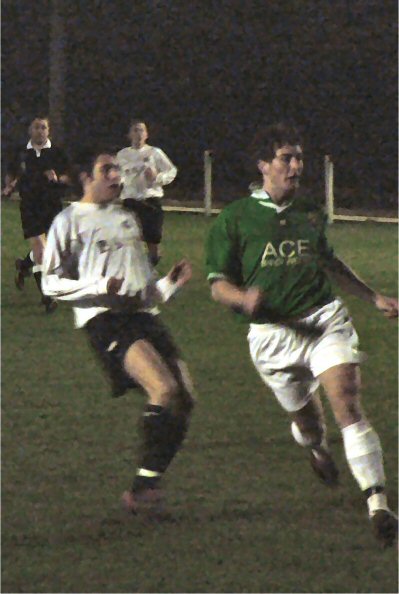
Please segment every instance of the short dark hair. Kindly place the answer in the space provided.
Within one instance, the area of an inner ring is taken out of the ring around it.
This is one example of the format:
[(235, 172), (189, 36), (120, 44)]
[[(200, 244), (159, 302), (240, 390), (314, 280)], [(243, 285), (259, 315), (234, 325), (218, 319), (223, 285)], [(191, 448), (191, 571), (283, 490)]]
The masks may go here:
[(115, 150), (101, 149), (97, 150), (92, 148), (88, 148), (84, 149), (81, 149), (76, 155), (73, 160), (73, 164), (71, 170), (71, 179), (75, 194), (81, 194), (83, 189), (83, 188), (80, 178), (81, 173), (85, 173), (90, 177), (92, 174), (93, 170), (98, 158), (102, 155), (110, 155), (114, 156), (117, 152)]
[(131, 120), (129, 128), (130, 130), (132, 127), (133, 126), (142, 123), (146, 125), (147, 128), (147, 124), (145, 119), (135, 118)]
[(29, 120), (29, 126), (36, 120), (42, 120), (47, 121), (47, 122), (50, 127), (50, 119), (47, 115), (43, 114), (38, 114), (40, 115), (36, 115)]
[(258, 131), (252, 142), (250, 151), (252, 159), (256, 164), (260, 160), (269, 162), (273, 160), (278, 149), (285, 145), (302, 145), (301, 135), (297, 128), (292, 124), (280, 122), (268, 126)]
[(87, 149), (83, 149), (79, 151), (73, 160), (74, 168), (78, 174), (83, 173), (92, 174), (94, 166), (96, 162), (101, 155), (106, 155), (115, 156), (118, 151), (113, 148), (107, 148), (95, 149), (89, 148)]
[(78, 176), (81, 173), (86, 173), (89, 175), (92, 173), (94, 165), (98, 156), (101, 153), (92, 149), (82, 149), (76, 156), (73, 160), (74, 169)]

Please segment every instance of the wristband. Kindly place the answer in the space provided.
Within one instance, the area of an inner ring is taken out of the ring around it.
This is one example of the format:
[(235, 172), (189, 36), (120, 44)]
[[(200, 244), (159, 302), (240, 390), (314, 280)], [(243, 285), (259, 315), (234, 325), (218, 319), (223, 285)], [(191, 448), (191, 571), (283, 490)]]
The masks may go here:
[(163, 304), (167, 301), (178, 291), (179, 287), (166, 276), (156, 282), (156, 288), (161, 296)]
[(104, 277), (99, 280), (98, 280), (96, 284), (97, 294), (99, 295), (103, 295), (108, 293), (108, 285), (109, 277)]

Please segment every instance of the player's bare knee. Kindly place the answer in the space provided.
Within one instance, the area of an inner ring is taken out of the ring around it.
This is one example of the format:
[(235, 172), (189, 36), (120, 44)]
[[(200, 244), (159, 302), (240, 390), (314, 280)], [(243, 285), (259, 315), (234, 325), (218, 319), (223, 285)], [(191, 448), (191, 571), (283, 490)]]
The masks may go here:
[(358, 388), (358, 384), (355, 382), (349, 382), (340, 385), (339, 389), (329, 395), (332, 410), (334, 414), (337, 423), (341, 428), (359, 421), (362, 417), (362, 412), (360, 400), (360, 394)]
[(340, 397), (346, 401), (350, 401), (358, 399), (359, 395), (360, 386), (358, 382), (357, 382), (355, 378), (351, 378), (347, 381), (343, 382), (339, 389), (339, 393)]
[(359, 422), (363, 416), (362, 412), (358, 398), (345, 400), (341, 401), (339, 406), (333, 406), (333, 410), (335, 417), (337, 423), (341, 429), (352, 424)]

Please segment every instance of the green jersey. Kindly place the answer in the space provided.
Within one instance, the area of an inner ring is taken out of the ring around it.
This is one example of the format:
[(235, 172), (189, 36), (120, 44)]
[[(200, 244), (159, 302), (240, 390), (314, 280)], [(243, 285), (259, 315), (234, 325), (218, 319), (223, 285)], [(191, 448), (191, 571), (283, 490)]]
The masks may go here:
[(281, 208), (273, 202), (264, 190), (255, 190), (251, 196), (236, 201), (224, 209), (215, 222), (210, 231), (206, 247), (206, 260), (208, 280), (225, 279), (240, 287), (259, 287), (264, 293), (264, 302), (257, 315), (252, 321), (256, 323), (275, 322), (299, 315), (316, 306), (325, 304), (334, 298), (330, 282), (324, 270), (324, 264), (333, 257), (333, 249), (328, 245), (325, 233), (325, 217), (314, 211), (305, 210), (299, 201)]

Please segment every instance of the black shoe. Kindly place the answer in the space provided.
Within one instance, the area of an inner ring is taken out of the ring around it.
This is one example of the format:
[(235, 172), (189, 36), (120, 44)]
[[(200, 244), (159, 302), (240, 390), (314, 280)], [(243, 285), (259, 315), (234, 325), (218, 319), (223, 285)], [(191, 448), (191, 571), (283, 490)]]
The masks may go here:
[(31, 276), (31, 269), (26, 267), (23, 259), (19, 258), (15, 260), (15, 266), (16, 272), (14, 277), (16, 288), (21, 291), (24, 289), (24, 284), (25, 278)]
[(122, 496), (122, 508), (129, 514), (137, 515), (139, 513), (143, 513), (148, 516), (153, 516), (154, 518), (166, 516), (166, 511), (164, 495), (162, 491), (158, 488), (153, 489), (145, 489), (139, 492), (125, 491)]
[(44, 305), (46, 314), (50, 314), (53, 313), (56, 309), (58, 305), (57, 302), (50, 297), (47, 296), (43, 296), (41, 301), (42, 305)]
[(311, 450), (311, 455), (310, 460), (311, 466), (315, 473), (324, 484), (330, 487), (336, 487), (339, 483), (339, 472), (331, 455), (327, 450), (320, 446)]
[(376, 538), (383, 546), (385, 548), (393, 546), (398, 532), (398, 519), (392, 511), (383, 509), (378, 509), (371, 515), (370, 520), (372, 524), (373, 533)]

